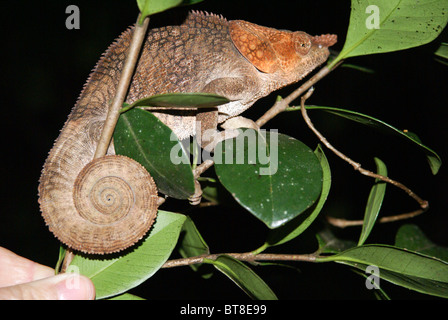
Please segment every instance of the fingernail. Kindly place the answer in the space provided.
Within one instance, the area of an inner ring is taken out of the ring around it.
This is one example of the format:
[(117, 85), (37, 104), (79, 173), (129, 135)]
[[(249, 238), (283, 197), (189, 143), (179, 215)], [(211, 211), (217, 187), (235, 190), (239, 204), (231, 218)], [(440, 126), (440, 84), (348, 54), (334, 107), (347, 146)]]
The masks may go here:
[(58, 298), (60, 300), (91, 300), (95, 298), (95, 290), (91, 280), (83, 276), (76, 274), (63, 274), (65, 275), (60, 275), (63, 279), (57, 283), (56, 288), (57, 286)]

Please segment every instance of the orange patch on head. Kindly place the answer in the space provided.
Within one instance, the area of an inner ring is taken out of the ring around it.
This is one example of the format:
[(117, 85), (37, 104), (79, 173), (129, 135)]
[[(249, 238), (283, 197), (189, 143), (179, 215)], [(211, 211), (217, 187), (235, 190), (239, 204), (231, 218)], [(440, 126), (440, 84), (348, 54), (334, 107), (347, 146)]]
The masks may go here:
[(296, 65), (308, 52), (311, 46), (311, 37), (303, 32), (297, 32), (283, 31), (261, 26), (244, 21), (239, 20), (229, 21), (231, 38), (240, 53), (259, 70), (266, 73), (273, 73), (280, 69), (285, 73), (293, 71)]
[(258, 69), (263, 72), (270, 73), (274, 73), (278, 68), (278, 60), (276, 54), (271, 45), (268, 38), (266, 38), (266, 32), (269, 28), (262, 27), (248, 22), (237, 20), (229, 21), (230, 30), (230, 34), (233, 42), (241, 54)]
[(304, 32), (295, 32), (278, 30), (271, 28), (261, 26), (240, 20), (229, 21), (230, 36), (233, 42), (236, 47), (243, 56), (259, 70), (266, 73), (273, 73), (280, 69), (282, 72), (287, 74), (294, 71), (297, 67), (309, 53), (313, 46), (326, 47), (332, 46), (337, 40), (336, 35), (330, 35), (330, 34), (313, 37)]

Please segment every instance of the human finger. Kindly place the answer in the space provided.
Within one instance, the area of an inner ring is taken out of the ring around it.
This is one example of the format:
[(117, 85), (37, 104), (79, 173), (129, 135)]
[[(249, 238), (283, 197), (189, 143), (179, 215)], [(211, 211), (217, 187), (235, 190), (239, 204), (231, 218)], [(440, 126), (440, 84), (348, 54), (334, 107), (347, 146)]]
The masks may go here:
[(0, 288), (0, 300), (93, 300), (95, 297), (95, 289), (93, 283), (89, 278), (76, 274), (59, 274), (59, 275), (17, 285)]
[(0, 247), (0, 287), (10, 286), (33, 281), (48, 277), (54, 275), (54, 270), (51, 268), (32, 261), (18, 255), (7, 249)]

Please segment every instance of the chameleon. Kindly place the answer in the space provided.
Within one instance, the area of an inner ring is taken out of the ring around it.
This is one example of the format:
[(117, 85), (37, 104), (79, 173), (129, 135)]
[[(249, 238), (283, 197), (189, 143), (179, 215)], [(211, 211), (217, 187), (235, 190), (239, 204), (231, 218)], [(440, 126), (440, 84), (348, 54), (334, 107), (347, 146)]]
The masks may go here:
[[(231, 101), (212, 110), (189, 109), (181, 110), (154, 108), (150, 111), (181, 139), (200, 134), (197, 121), (205, 123), (200, 130), (212, 128), (217, 130), (219, 124), (238, 116), (261, 98), (282, 87), (297, 82), (329, 58), (329, 47), (336, 43), (338, 36), (331, 34), (312, 36), (300, 31), (295, 32), (265, 27), (241, 20), (228, 20), (219, 15), (203, 12), (191, 11), (182, 24), (151, 29), (147, 33), (138, 63), (135, 69), (126, 100), (130, 104), (137, 100), (156, 94), (182, 92), (201, 92), (219, 94)], [(38, 187), (40, 208), (46, 224), (59, 240), (71, 248), (88, 253), (108, 253), (120, 251), (138, 241), (151, 228), (154, 218), (136, 218), (146, 222), (129, 221), (125, 228), (128, 233), (135, 234), (129, 244), (116, 244), (125, 236), (106, 223), (93, 219), (88, 226), (80, 225), (79, 218), (88, 218), (89, 213), (78, 213), (85, 208), (77, 202), (79, 197), (91, 202), (90, 196), (79, 196), (78, 191), (82, 173), (95, 171), (94, 167), (103, 167), (115, 152), (112, 142), (105, 157), (107, 161), (91, 164), (111, 100), (114, 96), (133, 33), (133, 27), (129, 27), (104, 53), (90, 75), (78, 99), (45, 161)], [(131, 204), (137, 202), (131, 193)], [(143, 230), (135, 230), (140, 223)], [(107, 201), (113, 199), (113, 191)], [(133, 166), (127, 163), (121, 167)], [(137, 187), (130, 187), (133, 193)], [(120, 180), (111, 184), (121, 184)], [(91, 246), (90, 242), (100, 244)]]

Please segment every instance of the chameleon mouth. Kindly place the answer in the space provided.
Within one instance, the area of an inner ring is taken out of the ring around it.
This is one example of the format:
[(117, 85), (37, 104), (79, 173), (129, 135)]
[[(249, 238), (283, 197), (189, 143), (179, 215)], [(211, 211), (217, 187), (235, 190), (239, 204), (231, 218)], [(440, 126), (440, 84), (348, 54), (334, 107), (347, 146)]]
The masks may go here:
[(312, 37), (312, 42), (320, 47), (329, 47), (333, 45), (337, 42), (337, 35), (333, 34), (323, 34), (325, 35), (321, 35)]

